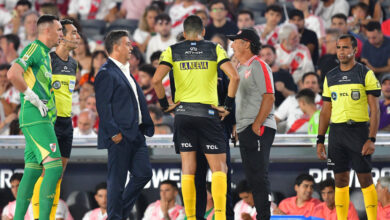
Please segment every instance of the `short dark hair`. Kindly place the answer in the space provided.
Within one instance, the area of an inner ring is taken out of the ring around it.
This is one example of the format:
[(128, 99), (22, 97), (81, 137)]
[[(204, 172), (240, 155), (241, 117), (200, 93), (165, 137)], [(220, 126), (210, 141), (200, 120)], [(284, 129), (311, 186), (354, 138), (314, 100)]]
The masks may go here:
[(241, 181), (240, 181), (237, 186), (236, 189), (236, 191), (238, 194), (243, 193), (252, 193), (252, 190), (247, 180), (245, 179)]
[(30, 1), (26, 0), (19, 0), (16, 4), (15, 8), (16, 7), (21, 5), (24, 6), (22, 5), (27, 6), (28, 6), (29, 9), (31, 9), (32, 5)]
[(7, 63), (3, 63), (5, 64), (0, 64), (0, 70), (9, 70), (11, 66), (11, 65)]
[(178, 187), (176, 182), (171, 180), (165, 180), (161, 182), (160, 185), (160, 186), (166, 184), (170, 185), (176, 190), (178, 190)]
[(155, 17), (155, 21), (156, 23), (160, 20), (164, 21), (171, 22), (171, 19), (169, 15), (165, 13), (162, 13), (160, 14)]
[(113, 52), (114, 44), (118, 44), (120, 39), (123, 37), (127, 37), (129, 36), (129, 32), (125, 30), (115, 30), (111, 31), (106, 35), (104, 43), (105, 45), (106, 51), (107, 49), (108, 54), (110, 54)]
[(69, 25), (69, 24), (73, 25), (73, 21), (68, 19), (62, 19), (64, 20), (60, 20), (60, 22), (63, 28), (62, 31), (64, 36), (66, 36), (67, 32), (67, 28), (66, 30), (65, 25)]
[(143, 57), (143, 55), (139, 48), (137, 46), (133, 46), (133, 49), (131, 53), (135, 56), (138, 61), (139, 59), (139, 65), (142, 65), (145, 61)]
[(270, 5), (266, 8), (265, 13), (267, 13), (269, 11), (273, 11), (279, 13), (281, 15), (283, 14), (283, 10), (281, 6), (277, 4), (273, 4), (271, 5)]
[(360, 2), (350, 8), (352, 9), (352, 10), (356, 8), (361, 8), (367, 15), (369, 8), (369, 7), (366, 3), (362, 2)]
[(184, 32), (189, 33), (201, 33), (203, 30), (203, 24), (201, 18), (195, 15), (191, 15), (187, 17), (184, 22)]
[(224, 5), (225, 10), (228, 9), (228, 5), (225, 0), (212, 0), (209, 4), (209, 9), (211, 12), (211, 7), (216, 4), (221, 3)]
[(308, 88), (300, 90), (297, 94), (296, 97), (297, 100), (300, 99), (304, 100), (307, 104), (310, 104), (315, 105), (315, 93), (310, 89)]
[(95, 196), (97, 194), (99, 190), (103, 189), (107, 189), (107, 183), (106, 182), (103, 182), (99, 183), (97, 186), (96, 184), (95, 191)]
[(333, 187), (331, 188), (335, 189), (335, 182), (333, 178), (327, 178), (327, 179), (319, 183), (319, 188), (320, 192), (326, 188), (327, 187)]
[(151, 104), (152, 105), (148, 105), (148, 111), (154, 113), (156, 115), (156, 119), (159, 120), (163, 117), (163, 113), (161, 109), (155, 105)]
[(381, 32), (381, 24), (377, 21), (371, 21), (367, 23), (366, 26), (365, 25), (367, 31), (371, 32), (377, 30), (379, 32)]
[(41, 24), (48, 23), (52, 24), (54, 23), (54, 19), (55, 20), (59, 21), (59, 18), (57, 16), (51, 15), (43, 15), (41, 16), (40, 16), (37, 22), (37, 26), (40, 26)]
[(318, 84), (320, 82), (320, 78), (318, 74), (314, 72), (309, 72), (305, 73), (302, 77), (302, 83), (305, 81), (306, 77), (312, 75), (316, 77)]
[(15, 173), (11, 176), (10, 181), (10, 182), (14, 182), (12, 181), (18, 180), (20, 182), (23, 176), (23, 173)]
[(6, 39), (7, 43), (13, 43), (13, 48), (17, 51), (20, 45), (20, 40), (18, 36), (19, 35), (11, 34), (7, 34), (0, 37)]
[(349, 34), (346, 34), (339, 36), (337, 40), (338, 41), (342, 39), (347, 39), (348, 37), (351, 41), (353, 49), (354, 48), (358, 47), (357, 46), (357, 41), (355, 37), (353, 35)]
[(228, 44), (228, 37), (227, 39), (226, 35), (219, 33), (217, 33), (213, 35), (211, 39), (215, 37), (216, 37), (220, 38), (223, 44), (221, 45), (223, 49), (227, 50)]
[(273, 53), (276, 54), (276, 49), (271, 45), (268, 44), (264, 45), (260, 48), (263, 49), (267, 49), (267, 48), (271, 50), (272, 50)]
[(139, 67), (139, 71), (141, 71), (147, 73), (151, 78), (153, 77), (156, 70), (156, 69), (153, 65), (149, 64), (144, 64)]
[(301, 19), (304, 19), (304, 15), (302, 11), (297, 9), (294, 9), (292, 10), (288, 13), (289, 17), (289, 19), (293, 19), (296, 15), (297, 16)]
[(163, 52), (159, 50), (154, 52), (153, 52), (151, 56), (150, 57), (150, 61), (153, 62), (155, 60), (159, 60), (162, 53)]
[(313, 176), (310, 175), (306, 173), (304, 173), (299, 175), (298, 175), (295, 181), (295, 185), (299, 186), (301, 185), (303, 181), (309, 181), (314, 183), (315, 182)]
[(341, 19), (345, 21), (346, 23), (347, 21), (347, 16), (345, 14), (341, 13), (338, 13), (336, 14), (331, 17), (331, 21), (335, 18)]
[(242, 14), (248, 14), (250, 16), (251, 20), (254, 20), (254, 15), (252, 11), (243, 9), (244, 10), (240, 10), (237, 15), (237, 17)]

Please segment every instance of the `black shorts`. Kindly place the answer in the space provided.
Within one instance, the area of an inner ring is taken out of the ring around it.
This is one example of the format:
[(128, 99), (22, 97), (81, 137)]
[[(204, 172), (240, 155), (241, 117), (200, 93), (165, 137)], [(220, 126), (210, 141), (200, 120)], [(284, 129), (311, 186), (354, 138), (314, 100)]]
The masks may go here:
[(73, 130), (72, 121), (71, 117), (57, 117), (57, 119), (55, 123), (55, 131), (57, 138), (61, 154), (62, 157), (69, 158), (71, 153), (72, 144), (73, 138)]
[(328, 168), (334, 171), (334, 173), (338, 173), (345, 172), (350, 170), (350, 164), (356, 173), (370, 173), (372, 168), (371, 159), (371, 155), (367, 155), (363, 156), (361, 153), (363, 146), (368, 139), (369, 129), (368, 125), (365, 123), (358, 123), (354, 125), (348, 125), (344, 124), (331, 124), (329, 132), (328, 153)]
[(197, 151), (198, 147), (204, 154), (215, 154), (226, 153), (226, 143), (224, 137), (224, 131), (221, 122), (219, 118), (203, 117), (183, 115), (176, 115), (174, 124), (175, 130), (175, 139), (174, 137), (175, 148), (179, 149), (180, 152), (186, 152)]

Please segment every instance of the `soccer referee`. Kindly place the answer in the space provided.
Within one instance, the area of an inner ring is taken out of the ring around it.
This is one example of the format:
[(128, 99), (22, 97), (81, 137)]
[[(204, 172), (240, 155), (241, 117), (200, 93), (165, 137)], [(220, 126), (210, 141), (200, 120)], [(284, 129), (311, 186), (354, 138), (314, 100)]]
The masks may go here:
[[(374, 72), (363, 65), (355, 61), (355, 54), (357, 50), (357, 41), (352, 35), (341, 35), (337, 41), (337, 56), (341, 64), (327, 73), (324, 81), (323, 92), (323, 105), (320, 116), (320, 120), (317, 141), (317, 155), (321, 160), (326, 160), (326, 153), (324, 145), (325, 133), (331, 120), (329, 135), (327, 166), (334, 171), (336, 184), (335, 203), (338, 220), (347, 220), (349, 204), (349, 177), (350, 163), (357, 174), (362, 189), (366, 210), (368, 220), (377, 220), (377, 195), (371, 173), (372, 166), (371, 161), (371, 156), (375, 150), (375, 138), (377, 133), (379, 122), (379, 105), (378, 98), (381, 92), (380, 85), (374, 74)], [(370, 117), (368, 111), (368, 106), (370, 110)]]
[[(184, 36), (186, 40), (169, 47), (163, 52), (160, 58), (160, 64), (153, 78), (153, 84), (162, 109), (169, 110), (176, 106), (175, 119), (175, 146), (179, 148), (182, 162), (182, 178), (181, 176), (183, 198), (187, 219), (196, 219), (196, 206), (195, 173), (197, 164), (196, 153), (198, 148), (204, 153), (212, 172), (212, 192), (215, 208), (215, 219), (226, 219), (227, 168), (226, 161), (226, 145), (224, 137), (224, 131), (219, 118), (219, 112), (226, 116), (232, 109), (240, 77), (227, 57), (225, 50), (219, 45), (203, 40), (205, 30), (199, 17), (193, 15), (186, 18), (184, 22)], [(225, 109), (214, 110), (218, 105), (217, 82), (217, 69), (218, 65), (231, 79), (228, 88), (228, 94), (225, 101)], [(169, 107), (161, 81), (172, 68), (175, 84), (175, 105)]]

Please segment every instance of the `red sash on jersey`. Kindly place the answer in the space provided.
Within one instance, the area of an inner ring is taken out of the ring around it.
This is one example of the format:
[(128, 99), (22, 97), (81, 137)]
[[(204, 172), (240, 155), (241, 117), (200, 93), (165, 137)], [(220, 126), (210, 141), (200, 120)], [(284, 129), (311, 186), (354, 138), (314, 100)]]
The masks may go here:
[(307, 122), (310, 120), (307, 118), (302, 118), (297, 120), (296, 120), (287, 132), (287, 134), (292, 133), (294, 133)]
[(101, 0), (92, 0), (91, 3), (90, 12), (89, 10), (88, 17), (86, 18), (91, 19), (96, 19), (96, 16), (98, 12), (99, 7), (101, 3)]
[(192, 11), (186, 14), (181, 18), (174, 23), (173, 23), (171, 27), (174, 28), (182, 24), (187, 17), (193, 14), (197, 11), (197, 9), (193, 9)]

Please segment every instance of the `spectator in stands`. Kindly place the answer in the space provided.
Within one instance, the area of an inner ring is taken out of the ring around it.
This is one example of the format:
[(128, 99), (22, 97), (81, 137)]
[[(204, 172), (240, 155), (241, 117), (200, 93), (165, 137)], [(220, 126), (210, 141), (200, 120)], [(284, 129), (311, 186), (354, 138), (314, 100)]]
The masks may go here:
[(143, 216), (143, 220), (158, 220), (162, 219), (183, 220), (185, 217), (184, 208), (176, 203), (176, 198), (178, 194), (178, 188), (176, 182), (170, 180), (166, 180), (160, 183), (160, 199), (153, 203), (148, 206)]
[(78, 114), (77, 126), (74, 130), (73, 135), (76, 137), (81, 137), (79, 136), (86, 137), (97, 137), (97, 135), (93, 129), (93, 125), (95, 124), (95, 113), (89, 109), (83, 109), (79, 115)]
[(207, 26), (206, 27), (206, 32), (204, 37), (206, 40), (210, 40), (212, 36), (213, 36), (217, 33), (224, 34), (224, 35), (235, 34), (238, 32), (238, 28), (235, 23), (231, 22), (232, 21), (227, 20), (227, 12), (228, 14), (227, 7), (228, 7), (227, 3), (223, 0), (212, 0), (209, 5), (210, 15), (212, 22)]
[[(55, 216), (56, 220), (73, 220), (73, 218), (70, 213), (66, 203), (62, 200), (60, 199), (58, 204), (57, 209)], [(16, 200), (13, 201), (8, 203), (8, 205), (4, 208), (1, 216), (3, 220), (13, 220), (14, 218), (15, 211), (16, 205)], [(19, 173), (15, 173), (11, 176), (10, 180), (11, 186), (11, 191), (14, 197), (15, 198), (16, 198), (19, 185), (20, 182), (22, 178), (23, 174)], [(27, 220), (34, 220), (32, 208), (32, 205), (30, 204), (27, 211), (24, 219)]]
[(254, 26), (254, 27), (257, 31), (260, 37), (260, 40), (263, 45), (267, 44), (272, 46), (276, 45), (278, 41), (279, 23), (282, 18), (283, 10), (281, 6), (275, 4), (273, 5), (268, 6), (265, 12), (266, 23)]
[(139, 20), (142, 16), (142, 14), (147, 6), (153, 1), (149, 0), (141, 0), (143, 1), (137, 0), (123, 0), (121, 5), (120, 14), (121, 17), (126, 19), (130, 19)]
[(325, 26), (325, 28), (329, 28), (331, 25), (331, 18), (336, 14), (341, 13), (347, 16), (349, 12), (349, 5), (347, 1), (345, 0), (321, 0), (319, 3), (318, 7), (315, 11), (315, 14), (323, 19)]
[(378, 206), (377, 219), (390, 219), (390, 176), (386, 176), (384, 177), (379, 178), (377, 183), (376, 188), (378, 196)]
[(371, 18), (372, 17), (368, 16), (368, 5), (363, 2), (359, 2), (351, 8), (351, 16), (349, 16), (347, 21), (349, 28), (353, 33), (358, 34), (362, 31), (364, 25), (366, 25)]
[(150, 63), (150, 57), (152, 53), (159, 50), (162, 51), (166, 49), (169, 46), (176, 43), (176, 36), (171, 35), (171, 20), (168, 14), (163, 13), (155, 17), (155, 30), (157, 34), (155, 36), (151, 37), (147, 46), (146, 53), (145, 52), (146, 63)]
[(196, 11), (201, 10), (202, 10), (206, 11), (206, 7), (202, 4), (200, 3), (196, 0), (185, 0), (181, 1), (178, 1), (181, 3), (175, 4), (171, 7), (169, 11), (169, 15), (172, 20), (172, 32), (173, 36), (177, 36), (180, 33), (184, 31), (183, 27), (183, 23), (185, 19), (186, 18), (190, 15), (193, 15)]
[(299, 43), (300, 42), (300, 38), (297, 27), (292, 24), (284, 24), (280, 29), (279, 33), (279, 37), (280, 43), (275, 46), (277, 56), (276, 60), (276, 64), (282, 68), (288, 70), (292, 75), (295, 83), (298, 84), (302, 77), (304, 73), (314, 71), (314, 66), (311, 57), (310, 52), (307, 47)]
[(313, 65), (316, 65), (318, 60), (319, 54), (319, 42), (316, 33), (310, 30), (305, 28), (305, 26), (304, 21), (305, 23), (303, 12), (299, 10), (295, 9), (294, 9), (289, 12), (289, 22), (296, 25), (299, 33), (301, 37), (300, 38), (300, 43), (304, 45), (309, 49), (313, 63)]
[(373, 20), (380, 21), (382, 20), (384, 16), (382, 12), (381, 3), (384, 1), (372, 0), (360, 0), (360, 2), (364, 2), (367, 6), (368, 4), (368, 14)]
[(81, 78), (79, 82), (80, 86), (81, 86), (86, 82), (88, 81), (93, 83), (97, 73), (101, 66), (107, 61), (108, 57), (105, 51), (103, 50), (97, 50), (93, 52), (91, 58), (91, 69), (89, 73), (84, 74)]
[(319, 41), (320, 46), (322, 41), (325, 37), (325, 31), (324, 22), (321, 17), (316, 16), (312, 13), (309, 11), (310, 1), (311, 0), (294, 0), (293, 2), (293, 6), (297, 9), (302, 11), (304, 15), (304, 24), (306, 28), (315, 32)]
[(12, 65), (17, 58), (19, 57), (18, 52), (17, 52), (20, 45), (20, 41), (18, 36), (14, 34), (7, 34), (0, 37), (0, 47), (4, 54), (6, 63), (8, 63)]
[(248, 10), (241, 10), (238, 12), (237, 19), (237, 23), (238, 29), (250, 28), (254, 27), (255, 23), (254, 19), (254, 15), (252, 11)]
[(129, 62), (130, 64), (130, 72), (136, 80), (138, 83), (139, 77), (138, 73), (139, 69), (139, 65), (140, 66), (145, 63), (144, 62), (143, 54), (141, 52), (138, 47), (133, 47), (133, 50), (132, 50)]
[(217, 44), (220, 44), (225, 51), (227, 50), (228, 44), (228, 38), (223, 34), (218, 33), (213, 36), (212, 35), (211, 41)]
[(307, 134), (317, 135), (318, 134), (318, 130), (319, 122), (320, 111), (317, 107), (315, 103), (315, 96), (316, 94), (310, 89), (301, 89), (296, 96), (299, 106), (301, 110), (307, 118), (309, 118)]
[(95, 189), (95, 193), (94, 197), (98, 205), (98, 207), (90, 211), (85, 214), (82, 220), (106, 220), (107, 218), (107, 184), (106, 182), (102, 182), (97, 185)]
[(274, 47), (269, 45), (264, 45), (260, 51), (260, 56), (262, 60), (263, 60), (270, 66), (273, 73), (273, 78), (275, 85), (275, 107), (279, 107), (281, 103), (285, 100), (285, 98), (291, 95), (294, 95), (297, 90), (297, 87), (290, 73), (285, 70), (281, 69), (275, 62), (276, 58), (276, 51)]
[(152, 88), (151, 82), (153, 77), (156, 70), (157, 69), (150, 64), (143, 64), (139, 69), (139, 84), (143, 92), (148, 105), (151, 104), (156, 104), (158, 101), (158, 99), (153, 87)]
[[(307, 133), (307, 129), (309, 118), (305, 116), (299, 107), (298, 101), (294, 95), (287, 97), (275, 112), (275, 118), (277, 123), (286, 120), (286, 133)], [(319, 90), (320, 92), (318, 81), (319, 83), (319, 77), (316, 73), (312, 72), (307, 72), (302, 78), (302, 89), (308, 88), (312, 90), (316, 94), (315, 99), (315, 103), (319, 109), (322, 105), (322, 99), (320, 94), (319, 96)]]
[(72, 51), (74, 52), (73, 57), (80, 65), (79, 66), (80, 71), (81, 75), (84, 75), (85, 73), (89, 73), (91, 69), (91, 54), (87, 39), (85, 35), (80, 34), (81, 39), (80, 39), (78, 47), (74, 50)]
[[(326, 220), (336, 220), (337, 218), (336, 210), (335, 205), (335, 183), (334, 179), (330, 178), (327, 179), (319, 183), (319, 188), (323, 202), (319, 204), (315, 207), (313, 211), (312, 216), (325, 219)], [(348, 220), (359, 220), (359, 218), (356, 210), (352, 202), (349, 203)]]
[(310, 175), (305, 173), (301, 174), (296, 178), (294, 188), (297, 194), (295, 196), (287, 198), (281, 201), (278, 208), (274, 212), (274, 214), (297, 215), (303, 215), (306, 217), (311, 216), (315, 206), (321, 203), (319, 199), (312, 198), (313, 189), (314, 185), (314, 178)]
[(162, 52), (163, 51), (155, 51), (150, 57), (150, 63), (156, 68), (158, 67), (159, 63), (160, 56)]
[(93, 83), (86, 81), (80, 88), (79, 97), (80, 109), (84, 109), (85, 107), (87, 97), (88, 97), (93, 94), (94, 94), (94, 88)]
[[(31, 10), (29, 11), (28, 11), (24, 14), (23, 19), (24, 32), (19, 35), (20, 39), (20, 44), (21, 44), (19, 48), (24, 48), (33, 41), (37, 38), (38, 33), (37, 28), (37, 24), (38, 18), (39, 16), (37, 12)], [(19, 52), (21, 52), (20, 49)]]
[(390, 74), (387, 74), (382, 77), (381, 81), (383, 98), (379, 102), (380, 112), (380, 116), (379, 131), (390, 131)]
[(151, 37), (155, 35), (155, 18), (160, 12), (159, 8), (154, 6), (148, 6), (145, 10), (139, 22), (138, 28), (134, 31), (133, 38), (139, 48), (139, 50), (143, 53), (145, 52), (148, 44)]
[(16, 4), (13, 13), (12, 12), (13, 16), (11, 21), (8, 26), (7, 24), (5, 31), (5, 34), (13, 33), (14, 34), (19, 34), (20, 28), (22, 24), (22, 19), (25, 13), (26, 12), (31, 9), (32, 5), (30, 1), (26, 0), (18, 0)]
[(319, 58), (317, 66), (317, 73), (320, 77), (321, 79), (320, 83), (321, 89), (326, 74), (332, 69), (338, 66), (339, 64), (339, 60), (337, 59), (336, 50), (336, 43), (338, 36), (340, 36), (341, 32), (337, 29), (327, 29), (325, 38), (324, 42), (325, 46), (326, 54), (325, 54)]
[(196, 10), (194, 14), (201, 18), (204, 28), (205, 27), (209, 24), (209, 16), (207, 11), (205, 10)]
[(353, 35), (356, 39), (358, 44), (357, 46), (358, 50), (356, 54), (355, 55), (356, 58), (359, 58), (361, 55), (363, 44), (360, 36), (350, 31), (347, 22), (347, 16), (341, 13), (340, 13), (333, 15), (331, 19), (331, 28), (339, 29), (341, 32), (341, 34), (349, 34)]
[[(60, 17), (59, 5), (58, 7), (57, 3), (51, 2), (46, 2), (42, 4), (41, 4), (39, 8), (39, 14), (40, 16), (46, 14), (54, 15), (55, 16)], [(67, 14), (63, 14), (64, 17)], [(69, 5), (69, 2), (68, 3)]]
[(76, 19), (78, 19), (79, 16), (81, 20), (97, 19), (100, 20), (104, 20), (110, 23), (114, 21), (117, 17), (117, 13), (116, 2), (114, 1), (108, 0), (92, 1), (88, 1), (70, 0), (68, 9), (68, 13), (69, 17)]
[(384, 36), (381, 30), (381, 26), (379, 22), (375, 21), (370, 21), (366, 26), (366, 30), (367, 40), (364, 44), (362, 52), (362, 57), (361, 61), (366, 64), (367, 67), (372, 70), (376, 74), (377, 78), (380, 78), (381, 74), (386, 73), (390, 73), (390, 38)]
[[(7, 78), (7, 71), (9, 70), (10, 66), (9, 64), (0, 64), (0, 100), (2, 105), (3, 115), (8, 116), (15, 113), (18, 105), (20, 104), (20, 98), (19, 91), (14, 87), (11, 84)], [(5, 118), (0, 118), (1, 121)]]

